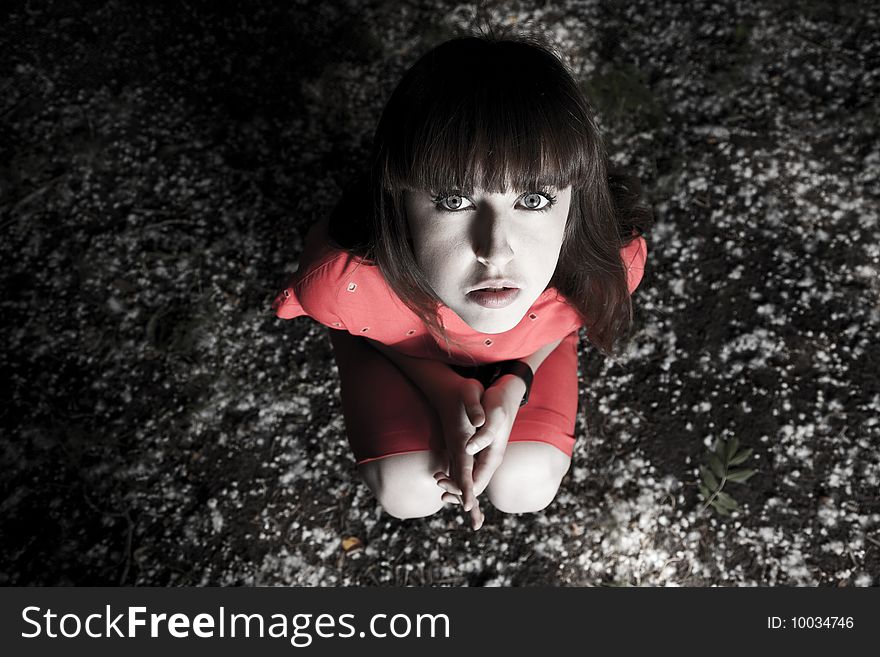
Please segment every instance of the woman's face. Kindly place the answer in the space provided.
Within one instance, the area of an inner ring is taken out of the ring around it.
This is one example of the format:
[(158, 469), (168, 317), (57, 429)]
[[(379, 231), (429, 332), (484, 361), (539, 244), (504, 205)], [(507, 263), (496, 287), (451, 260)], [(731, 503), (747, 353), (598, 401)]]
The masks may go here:
[[(474, 330), (484, 333), (500, 333), (514, 328), (548, 285), (557, 265), (571, 200), (571, 186), (559, 190), (511, 191), (504, 193), (486, 193), (478, 188), (468, 195), (452, 192), (406, 191), (404, 201), (414, 254), (428, 281), (441, 300)], [(509, 288), (500, 292), (479, 290), (487, 287)]]

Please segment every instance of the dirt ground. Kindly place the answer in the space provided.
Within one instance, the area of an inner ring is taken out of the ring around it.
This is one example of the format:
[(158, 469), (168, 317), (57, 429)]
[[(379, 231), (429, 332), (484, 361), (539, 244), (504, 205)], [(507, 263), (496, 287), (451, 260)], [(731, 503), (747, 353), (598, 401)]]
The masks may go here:
[[(634, 296), (637, 328), (615, 357), (604, 358), (581, 338), (581, 412), (573, 464), (555, 501), (542, 513), (513, 516), (488, 508), (485, 528), (473, 534), (452, 506), (427, 519), (399, 521), (384, 513), (357, 477), (341, 417), (338, 376), (325, 329), (310, 319), (278, 320), (268, 305), (296, 265), (306, 229), (332, 208), (342, 187), (365, 163), (375, 122), (397, 78), (424, 50), (470, 24), (475, 6), (450, 2), (231, 3), (120, 3), (72, 1), (62, 3), (8, 2), (0, 10), (0, 211), (2, 420), (0, 506), (0, 585), (24, 585), (877, 586), (880, 575), (880, 225), (880, 117), (880, 9), (876, 3), (628, 2), (483, 3), (490, 21), (540, 28), (556, 42), (595, 103), (612, 160), (640, 177), (656, 213), (645, 277)], [(750, 454), (738, 467), (757, 470), (748, 480), (724, 485), (739, 509), (727, 515), (703, 504), (698, 486), (713, 441), (736, 439)]]

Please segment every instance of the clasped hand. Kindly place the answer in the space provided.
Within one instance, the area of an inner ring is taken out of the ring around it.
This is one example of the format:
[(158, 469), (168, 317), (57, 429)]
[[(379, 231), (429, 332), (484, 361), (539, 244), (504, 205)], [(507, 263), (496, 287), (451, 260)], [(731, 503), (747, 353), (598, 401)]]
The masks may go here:
[(444, 502), (459, 503), (471, 514), (473, 529), (479, 529), (485, 520), (476, 497), (484, 492), (495, 472), (502, 462), (511, 430), (525, 390), (525, 384), (518, 376), (504, 375), (486, 389), (478, 380), (461, 377), (439, 409), (449, 460), (449, 472), (439, 471), (433, 475), (444, 492), (441, 497)]

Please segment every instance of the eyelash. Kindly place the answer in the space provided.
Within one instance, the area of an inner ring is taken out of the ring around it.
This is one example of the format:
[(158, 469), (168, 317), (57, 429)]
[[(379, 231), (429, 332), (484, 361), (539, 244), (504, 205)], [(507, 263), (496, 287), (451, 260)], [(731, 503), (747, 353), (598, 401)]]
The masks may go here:
[[(432, 195), (432, 200), (437, 210), (449, 213), (463, 212), (472, 208), (464, 208), (457, 210), (451, 210), (442, 206), (442, 201), (451, 196), (459, 196), (463, 198), (467, 198), (465, 195), (451, 190), (445, 190)], [(538, 194), (545, 197), (548, 201), (547, 205), (539, 209), (528, 209), (533, 212), (547, 212), (556, 204), (557, 200), (556, 195), (551, 194), (547, 188), (542, 188), (526, 192), (520, 197), (520, 199), (533, 194)]]

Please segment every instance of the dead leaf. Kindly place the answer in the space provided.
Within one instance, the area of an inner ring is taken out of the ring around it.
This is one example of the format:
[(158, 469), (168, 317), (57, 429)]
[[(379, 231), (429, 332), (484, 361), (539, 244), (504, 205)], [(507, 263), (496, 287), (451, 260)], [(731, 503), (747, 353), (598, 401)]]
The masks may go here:
[(363, 545), (360, 539), (354, 536), (349, 536), (342, 539), (342, 548), (345, 553), (349, 553), (355, 550), (363, 548)]

